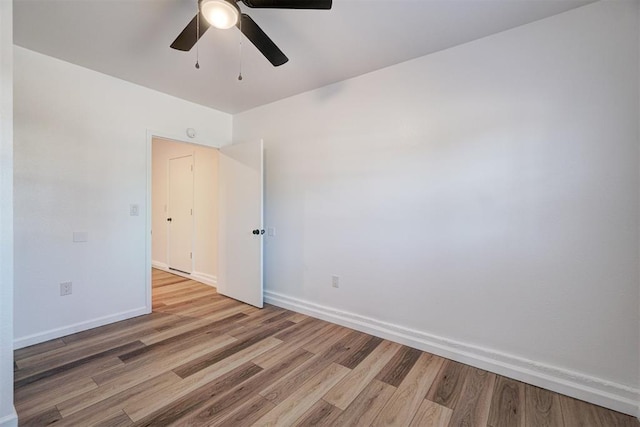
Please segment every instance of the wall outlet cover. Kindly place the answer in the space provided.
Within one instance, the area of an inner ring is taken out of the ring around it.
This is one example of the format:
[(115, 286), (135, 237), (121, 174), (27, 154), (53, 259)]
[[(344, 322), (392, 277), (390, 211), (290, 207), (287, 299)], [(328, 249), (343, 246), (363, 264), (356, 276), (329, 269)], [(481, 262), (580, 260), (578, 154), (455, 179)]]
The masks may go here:
[(88, 232), (84, 231), (74, 231), (73, 234), (73, 242), (87, 242), (88, 240)]
[(72, 293), (72, 282), (62, 282), (64, 283), (60, 283), (60, 295), (62, 296), (71, 295)]

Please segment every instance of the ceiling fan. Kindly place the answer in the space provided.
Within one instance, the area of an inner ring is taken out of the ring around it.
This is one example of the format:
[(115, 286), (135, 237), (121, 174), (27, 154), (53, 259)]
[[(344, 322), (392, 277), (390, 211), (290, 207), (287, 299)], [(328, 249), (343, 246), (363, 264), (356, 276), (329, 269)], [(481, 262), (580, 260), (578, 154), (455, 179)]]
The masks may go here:
[[(170, 46), (171, 48), (183, 51), (189, 51), (197, 42), (211, 25), (220, 29), (225, 29), (237, 26), (241, 31), (274, 66), (279, 66), (289, 61), (286, 56), (257, 24), (246, 14), (241, 12), (236, 0), (198, 0), (199, 12), (187, 25)], [(243, 4), (250, 8), (306, 9), (331, 9), (333, 0), (240, 0)]]

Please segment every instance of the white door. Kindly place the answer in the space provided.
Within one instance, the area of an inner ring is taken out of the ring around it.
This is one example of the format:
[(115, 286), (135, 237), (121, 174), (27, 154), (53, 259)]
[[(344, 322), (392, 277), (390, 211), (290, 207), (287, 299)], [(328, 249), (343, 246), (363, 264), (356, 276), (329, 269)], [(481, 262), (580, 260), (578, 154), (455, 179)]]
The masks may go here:
[(263, 142), (257, 142), (234, 144), (220, 148), (219, 167), (219, 268), (217, 280), (217, 289), (219, 293), (260, 308), (263, 306), (263, 191)]
[(169, 189), (167, 214), (168, 230), (168, 268), (191, 274), (192, 270), (193, 215), (194, 184), (193, 179), (193, 156), (169, 159)]

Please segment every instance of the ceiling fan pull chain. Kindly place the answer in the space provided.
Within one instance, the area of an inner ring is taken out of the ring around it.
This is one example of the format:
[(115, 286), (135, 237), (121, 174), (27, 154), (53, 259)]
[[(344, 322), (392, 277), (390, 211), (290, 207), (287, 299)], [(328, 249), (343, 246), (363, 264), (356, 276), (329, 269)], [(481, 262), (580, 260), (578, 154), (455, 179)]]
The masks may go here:
[(199, 43), (197, 43), (198, 39), (199, 39), (200, 27), (200, 2), (198, 2), (198, 7), (196, 23), (196, 61), (195, 68), (198, 69), (200, 68), (199, 61)]
[(239, 34), (240, 39), (239, 40), (239, 70), (238, 81), (242, 81), (243, 77), (242, 76), (242, 35), (243, 37), (242, 28), (242, 16), (240, 13), (239, 22), (239, 27), (240, 31)]

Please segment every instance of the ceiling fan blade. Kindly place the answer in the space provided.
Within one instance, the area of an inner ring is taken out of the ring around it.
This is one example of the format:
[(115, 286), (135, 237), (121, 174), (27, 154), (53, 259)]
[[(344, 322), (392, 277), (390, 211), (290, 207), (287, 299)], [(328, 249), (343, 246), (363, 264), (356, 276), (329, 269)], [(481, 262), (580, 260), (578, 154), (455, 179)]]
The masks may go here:
[(245, 5), (252, 8), (273, 8), (296, 9), (331, 9), (332, 5), (332, 0), (241, 0)]
[(202, 35), (206, 32), (210, 25), (201, 13), (200, 16), (199, 33), (196, 38), (196, 32), (198, 27), (197, 20), (198, 15), (195, 16), (187, 25), (170, 46), (173, 49), (184, 51), (189, 51), (196, 43)]
[(253, 20), (247, 15), (243, 13), (241, 16), (241, 23), (235, 24), (240, 28), (242, 32), (255, 46), (272, 64), (274, 66), (279, 66), (287, 62), (289, 60), (286, 56)]

